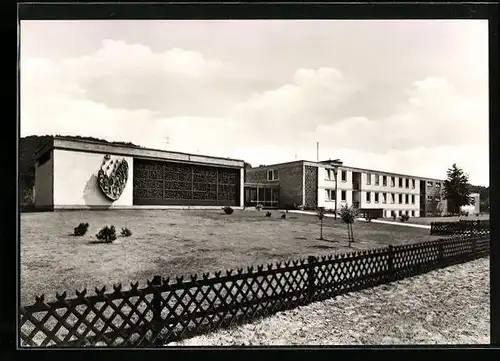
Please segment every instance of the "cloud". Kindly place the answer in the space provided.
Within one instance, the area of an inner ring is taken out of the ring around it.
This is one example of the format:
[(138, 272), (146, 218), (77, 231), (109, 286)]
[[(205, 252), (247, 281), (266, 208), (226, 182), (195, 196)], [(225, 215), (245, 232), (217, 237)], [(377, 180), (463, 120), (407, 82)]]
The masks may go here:
[(254, 164), (292, 161), (296, 158), (316, 160), (316, 141), (321, 143), (321, 158), (342, 158), (347, 165), (442, 178), (451, 163), (456, 162), (471, 174), (471, 180), (487, 184), (489, 163), (487, 143), (488, 101), (485, 88), (475, 84), (473, 93), (444, 76), (428, 76), (405, 82), (389, 76), (385, 81), (362, 81), (344, 67), (322, 66), (301, 66), (288, 73), (288, 77), (272, 77), (262, 68), (222, 61), (201, 52), (174, 47), (164, 50), (154, 50), (146, 45), (116, 40), (104, 40), (98, 49), (84, 56), (58, 59), (25, 57), (21, 59), (21, 135), (38, 134), (61, 134), (95, 136), (110, 140), (131, 141), (145, 146), (244, 159)]
[(71, 84), (88, 100), (106, 104), (111, 108), (118, 108), (134, 110), (146, 108), (157, 114), (165, 117), (176, 116), (212, 116), (222, 112), (236, 95), (225, 96), (230, 92), (227, 88), (231, 86), (231, 82), (224, 79), (225, 67), (221, 62), (215, 59), (208, 59), (200, 52), (175, 48), (160, 52), (153, 52), (149, 47), (139, 44), (129, 44), (123, 41), (111, 40), (104, 40), (98, 50), (92, 54), (73, 58), (64, 58), (57, 61), (33, 58), (23, 59), (21, 68), (22, 86), (27, 88), (36, 87), (45, 91), (57, 89), (58, 93), (66, 93), (66, 84)]
[(465, 96), (457, 91), (453, 85), (443, 78), (428, 78), (415, 82), (406, 90), (407, 100), (398, 106), (392, 115), (380, 118), (352, 117), (334, 123), (318, 125), (315, 130), (308, 133), (307, 137), (311, 142), (314, 138), (336, 147), (351, 147), (356, 149), (378, 153), (385, 153), (387, 149), (404, 150), (419, 147), (458, 146), (478, 145), (484, 142), (487, 137), (488, 104), (487, 99), (476, 99)]
[(279, 141), (283, 142), (300, 141), (301, 133), (332, 120), (332, 114), (339, 105), (348, 99), (358, 89), (359, 85), (344, 77), (340, 71), (332, 68), (321, 67), (317, 69), (298, 69), (294, 74), (291, 82), (277, 88), (254, 94), (246, 100), (233, 106), (228, 115), (231, 118), (249, 124), (249, 133), (259, 132), (261, 141)]

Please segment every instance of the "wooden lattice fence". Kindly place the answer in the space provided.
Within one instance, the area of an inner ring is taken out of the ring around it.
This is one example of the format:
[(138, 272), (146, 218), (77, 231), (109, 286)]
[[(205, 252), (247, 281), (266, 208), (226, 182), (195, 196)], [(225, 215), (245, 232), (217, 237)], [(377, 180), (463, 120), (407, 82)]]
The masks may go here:
[(68, 299), (66, 292), (57, 296), (55, 302), (45, 302), (43, 295), (37, 298), (34, 304), (20, 308), (20, 336), (22, 346), (48, 346), (67, 347), (92, 346), (144, 347), (163, 344), (216, 329), (248, 321), (280, 311), (338, 295), (393, 281), (435, 269), (489, 255), (489, 237), (482, 236), (468, 237), (462, 236), (419, 243), (330, 256), (318, 258), (314, 257), (272, 265), (254, 267), (210, 275), (206, 273), (200, 277), (192, 276), (187, 282), (181, 277), (172, 282), (157, 276), (143, 288), (138, 288), (138, 283), (132, 284), (129, 290), (122, 290), (120, 285), (115, 285), (113, 292), (106, 293), (105, 288), (95, 290), (96, 294), (89, 296), (85, 290), (76, 293), (76, 297)]
[(489, 220), (461, 220), (457, 222), (432, 222), (430, 234), (433, 235), (449, 236), (454, 235), (484, 235), (489, 234), (490, 230), (490, 224)]

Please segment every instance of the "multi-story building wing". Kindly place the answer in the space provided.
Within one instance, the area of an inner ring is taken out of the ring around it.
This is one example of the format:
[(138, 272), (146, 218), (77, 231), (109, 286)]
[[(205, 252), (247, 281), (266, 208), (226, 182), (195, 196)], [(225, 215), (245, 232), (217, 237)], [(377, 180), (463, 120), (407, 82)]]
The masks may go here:
[(308, 209), (314, 209), (320, 207), (339, 210), (342, 205), (352, 205), (364, 212), (368, 212), (377, 217), (385, 217), (398, 216), (405, 214), (414, 217), (437, 215), (445, 213), (447, 208), (442, 193), (443, 181), (435, 179), (346, 166), (342, 162), (329, 160), (320, 162), (300, 161), (270, 165), (247, 169), (246, 173), (245, 194), (246, 205), (251, 206), (261, 203), (264, 207), (283, 208), (293, 205), (301, 205)]

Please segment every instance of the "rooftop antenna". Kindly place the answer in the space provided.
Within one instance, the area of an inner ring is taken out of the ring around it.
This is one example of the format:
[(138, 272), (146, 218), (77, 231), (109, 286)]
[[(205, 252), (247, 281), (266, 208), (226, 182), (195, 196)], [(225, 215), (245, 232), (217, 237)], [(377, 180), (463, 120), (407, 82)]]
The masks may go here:
[(317, 142), (317, 160), (319, 163), (319, 142)]
[(164, 141), (167, 146), (165, 147), (168, 148), (170, 143), (170, 138), (168, 135), (165, 139), (165, 141)]
[(297, 159), (297, 153), (296, 151), (294, 157), (295, 155), (295, 159)]

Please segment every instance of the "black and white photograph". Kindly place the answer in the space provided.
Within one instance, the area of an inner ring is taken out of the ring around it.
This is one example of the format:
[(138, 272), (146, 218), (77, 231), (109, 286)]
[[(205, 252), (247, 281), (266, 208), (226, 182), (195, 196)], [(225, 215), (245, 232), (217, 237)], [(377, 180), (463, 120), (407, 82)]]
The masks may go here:
[(253, 346), (490, 345), (490, 185), (488, 19), (356, 19), (64, 20), (19, 20), (19, 30), (19, 304), (18, 342), (20, 348), (118, 348)]

